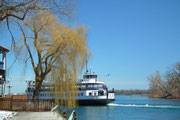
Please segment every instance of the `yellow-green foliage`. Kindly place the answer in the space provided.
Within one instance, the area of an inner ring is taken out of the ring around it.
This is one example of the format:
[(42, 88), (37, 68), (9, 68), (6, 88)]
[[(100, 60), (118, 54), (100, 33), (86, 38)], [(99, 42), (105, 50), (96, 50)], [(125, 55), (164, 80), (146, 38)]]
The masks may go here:
[[(78, 79), (77, 76), (81, 69), (83, 68), (85, 60), (87, 48), (86, 49), (86, 45), (85, 28), (83, 27), (78, 27), (75, 29), (73, 29), (73, 30), (66, 27), (64, 29), (61, 25), (60, 27), (61, 27), (60, 31), (57, 29), (59, 34), (52, 36), (56, 37), (58, 36), (63, 38), (55, 43), (63, 46), (63, 49), (59, 51), (57, 59), (55, 64), (56, 68), (55, 66), (52, 71), (52, 75), (53, 79), (52, 79), (55, 84), (55, 92), (58, 94), (55, 94), (56, 99), (56, 103), (57, 103), (60, 105), (66, 106), (70, 108), (73, 107), (75, 107), (77, 105), (75, 99), (77, 92), (78, 91), (75, 86), (76, 86), (76, 80)], [(61, 99), (61, 101), (58, 100), (59, 96)], [(56, 39), (58, 38), (53, 38)]]
[[(22, 28), (21, 30), (24, 34), (23, 35), (24, 44), (30, 56), (32, 66), (35, 73), (36, 89), (39, 89), (37, 85), (41, 85), (45, 78), (51, 78), (46, 80), (52, 85), (53, 84), (55, 88), (55, 93), (56, 103), (60, 105), (64, 105), (69, 108), (75, 107), (76, 103), (75, 99), (77, 90), (75, 86), (76, 86), (77, 75), (83, 67), (86, 59), (86, 53), (88, 50), (86, 40), (86, 28), (83, 26), (77, 26), (73, 28), (68, 27), (60, 23), (52, 14), (48, 13), (38, 13), (32, 17), (27, 19), (24, 24), (27, 28), (25, 32)], [(59, 96), (62, 99), (59, 102)], [(19, 24), (20, 28), (22, 26)]]

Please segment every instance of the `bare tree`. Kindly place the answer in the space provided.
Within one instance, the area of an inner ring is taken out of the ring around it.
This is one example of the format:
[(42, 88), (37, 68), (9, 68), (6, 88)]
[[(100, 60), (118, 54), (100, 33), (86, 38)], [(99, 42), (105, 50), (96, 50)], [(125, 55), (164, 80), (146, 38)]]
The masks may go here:
[(151, 93), (150, 96), (153, 97), (161, 97), (166, 98), (172, 95), (169, 90), (167, 86), (168, 86), (166, 82), (163, 81), (161, 76), (159, 72), (160, 71), (156, 71), (156, 74), (155, 75), (151, 75), (146, 78), (149, 80), (150, 84), (150, 89)]
[[(76, 103), (72, 98), (75, 94), (76, 89), (75, 87), (78, 71), (84, 66), (86, 53), (87, 49), (85, 33), (86, 32), (84, 27), (77, 27), (73, 29), (65, 26), (63, 24), (59, 23), (57, 19), (50, 13), (45, 13), (41, 12), (27, 19), (22, 23), (17, 22), (23, 37), (22, 40), (22, 45), (28, 54), (26, 62), (29, 58), (35, 75), (35, 81), (36, 87), (34, 91), (33, 97), (34, 99), (38, 98), (41, 88), (43, 82), (48, 75), (50, 75), (55, 86), (55, 91), (73, 91), (71, 92), (66, 92), (69, 94), (61, 94), (61, 98), (65, 97), (71, 99), (67, 101), (62, 101), (62, 104), (66, 104), (68, 106), (72, 106)], [(55, 96), (58, 97), (58, 95)]]
[(5, 21), (6, 21), (7, 26), (10, 33), (11, 34), (13, 43), (15, 43), (14, 37), (9, 25), (10, 21), (11, 18), (21, 20), (19, 21), (23, 21), (24, 20), (26, 16), (33, 16), (37, 12), (42, 11), (46, 12), (50, 12), (53, 14), (55, 14), (62, 17), (65, 16), (65, 17), (69, 17), (72, 15), (74, 7), (75, 4), (74, 4), (73, 0), (0, 0), (0, 22)]
[(35, 10), (36, 12), (40, 10), (43, 11), (48, 11), (52, 13), (55, 13), (61, 15), (69, 16), (72, 14), (73, 10), (73, 0), (0, 0), (0, 21), (2, 21), (10, 17), (12, 17), (16, 18), (20, 20), (24, 20), (24, 18), (30, 13), (32, 14)]
[(180, 95), (180, 63), (179, 62), (174, 65), (173, 66), (171, 69), (166, 72), (165, 77), (167, 81), (168, 87), (168, 88), (171, 92), (174, 98), (175, 97), (179, 97)]
[(159, 72), (158, 70), (155, 75), (151, 75), (147, 77), (150, 83), (150, 96), (153, 97), (171, 98), (180, 98), (180, 64), (179, 62), (177, 63), (170, 68), (165, 74), (163, 78), (165, 79), (163, 81), (162, 78)]

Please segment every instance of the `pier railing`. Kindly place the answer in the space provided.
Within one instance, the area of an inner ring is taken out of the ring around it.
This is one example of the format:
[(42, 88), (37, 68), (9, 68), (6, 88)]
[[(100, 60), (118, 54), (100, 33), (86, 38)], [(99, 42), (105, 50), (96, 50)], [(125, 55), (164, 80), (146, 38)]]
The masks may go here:
[(54, 100), (40, 100), (36, 99), (38, 100), (26, 99), (20, 99), (4, 98), (0, 98), (0, 110), (16, 111), (47, 111), (52, 109), (55, 105)]

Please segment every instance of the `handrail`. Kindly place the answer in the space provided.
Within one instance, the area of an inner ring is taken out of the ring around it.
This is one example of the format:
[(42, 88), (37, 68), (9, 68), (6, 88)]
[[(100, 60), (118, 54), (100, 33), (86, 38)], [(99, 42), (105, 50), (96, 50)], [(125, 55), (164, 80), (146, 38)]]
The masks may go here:
[(80, 90), (105, 90), (107, 88), (99, 87), (89, 87), (85, 88), (77, 88)]
[(73, 120), (74, 115), (75, 111), (76, 110), (73, 110), (69, 118), (67, 119), (69, 120)]

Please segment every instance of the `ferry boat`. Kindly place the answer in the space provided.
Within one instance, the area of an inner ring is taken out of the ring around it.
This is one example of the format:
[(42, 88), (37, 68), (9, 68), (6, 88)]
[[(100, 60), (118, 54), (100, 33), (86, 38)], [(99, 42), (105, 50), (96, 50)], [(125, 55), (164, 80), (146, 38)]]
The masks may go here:
[[(77, 88), (79, 89), (78, 93), (78, 97), (77, 95), (76, 99), (81, 107), (81, 105), (105, 105), (111, 102), (115, 101), (114, 89), (110, 90), (108, 90), (108, 88), (103, 81), (99, 80), (97, 74), (91, 72), (91, 69), (89, 73), (88, 71), (83, 75), (83, 79), (80, 79), (77, 83)], [(42, 90), (40, 93), (39, 98), (40, 99), (54, 99), (53, 91)], [(33, 93), (34, 87), (35, 89), (35, 84), (32, 83), (31, 85), (29, 82), (28, 89), (27, 88), (26, 92), (32, 100)], [(50, 85), (44, 84), (42, 85), (42, 89), (45, 88)]]

